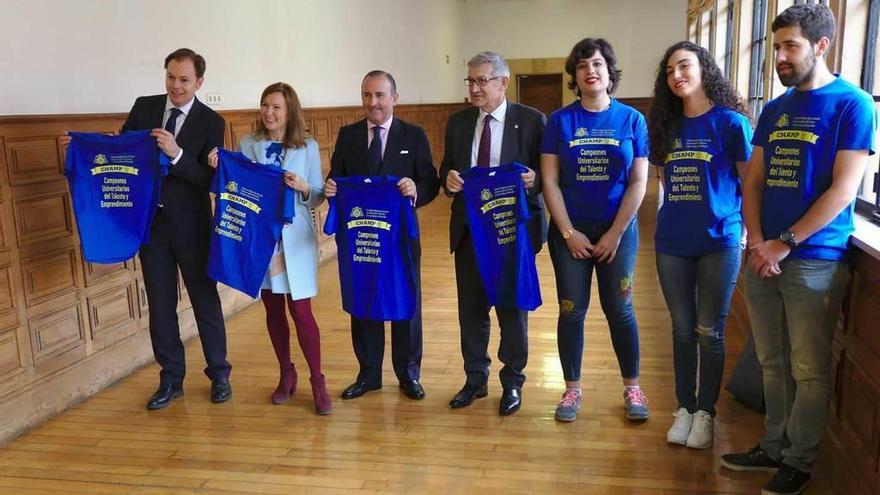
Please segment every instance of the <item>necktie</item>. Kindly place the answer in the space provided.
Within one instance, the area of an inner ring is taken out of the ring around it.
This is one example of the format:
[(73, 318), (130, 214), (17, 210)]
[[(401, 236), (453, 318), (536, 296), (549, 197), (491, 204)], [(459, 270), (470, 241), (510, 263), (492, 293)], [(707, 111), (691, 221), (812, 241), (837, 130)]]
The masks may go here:
[(493, 118), (491, 114), (487, 114), (484, 119), (482, 131), (478, 149), (477, 162), (477, 166), (482, 167), (490, 167), (491, 142), (491, 130), (490, 123)]
[(178, 116), (183, 113), (181, 110), (175, 107), (171, 107), (171, 113), (165, 125), (164, 129), (169, 132), (173, 135), (175, 135), (175, 130)]
[(382, 127), (378, 126), (372, 127), (373, 133), (373, 138), (369, 147), (368, 153), (369, 159), (369, 164), (374, 173), (378, 173), (382, 163), (382, 144), (381, 135)]

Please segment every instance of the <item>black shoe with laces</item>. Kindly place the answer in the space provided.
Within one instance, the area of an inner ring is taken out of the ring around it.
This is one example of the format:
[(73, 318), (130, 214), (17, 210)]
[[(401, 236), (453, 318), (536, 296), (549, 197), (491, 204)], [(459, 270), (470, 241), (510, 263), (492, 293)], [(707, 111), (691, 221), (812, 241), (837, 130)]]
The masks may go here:
[(764, 486), (762, 490), (762, 495), (791, 495), (800, 494), (809, 485), (811, 477), (810, 473), (801, 471), (798, 469), (783, 463), (776, 473)]
[(749, 451), (744, 453), (732, 453), (722, 455), (721, 460), (722, 466), (735, 471), (766, 471), (773, 472), (780, 468), (781, 463), (773, 459), (762, 449), (759, 444)]

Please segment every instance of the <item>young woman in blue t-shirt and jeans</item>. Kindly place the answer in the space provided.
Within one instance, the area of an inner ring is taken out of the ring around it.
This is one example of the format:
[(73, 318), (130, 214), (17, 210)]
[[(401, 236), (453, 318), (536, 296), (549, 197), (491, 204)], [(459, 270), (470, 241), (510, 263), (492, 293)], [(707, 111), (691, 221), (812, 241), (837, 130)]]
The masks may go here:
[(639, 348), (638, 327), (632, 304), (633, 273), (638, 245), (638, 230), (635, 216), (644, 196), (647, 178), (648, 135), (644, 117), (638, 111), (610, 97), (619, 84), (621, 74), (612, 47), (603, 39), (586, 38), (575, 45), (566, 61), (566, 72), (570, 75), (569, 88), (576, 92), (578, 100), (552, 114), (545, 129), (541, 147), (541, 166), (544, 198), (553, 219), (547, 241), (556, 276), (559, 310), (557, 330), (558, 346), (566, 387), (556, 410), (556, 420), (574, 422), (581, 404), (580, 377), (584, 338), (584, 320), (589, 304), (592, 273), (596, 270), (600, 301), (610, 328), (612, 342), (623, 380), (626, 417), (632, 420), (645, 420), (649, 416), (646, 400), (639, 386)]
[(713, 444), (715, 407), (720, 388), (724, 363), (724, 326), (741, 261), (741, 241), (743, 237), (740, 182), (750, 155), (752, 133), (745, 106), (706, 49), (689, 42), (680, 42), (669, 48), (660, 62), (655, 84), (650, 126), (651, 162), (662, 169), (663, 202), (659, 213), (655, 238), (656, 264), (662, 290), (671, 316), (677, 409), (674, 422), (667, 434), (667, 442), (695, 448), (708, 448)]

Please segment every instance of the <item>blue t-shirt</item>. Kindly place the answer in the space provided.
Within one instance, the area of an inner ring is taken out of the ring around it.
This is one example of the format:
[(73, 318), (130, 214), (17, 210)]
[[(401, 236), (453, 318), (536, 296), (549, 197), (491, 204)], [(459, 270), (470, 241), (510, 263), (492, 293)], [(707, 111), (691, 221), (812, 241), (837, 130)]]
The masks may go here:
[(649, 153), (647, 127), (644, 117), (635, 109), (612, 99), (609, 108), (601, 112), (589, 112), (577, 101), (554, 112), (548, 120), (541, 143), (541, 153), (559, 155), (559, 184), (570, 220), (575, 224), (590, 222), (613, 222), (628, 184), (633, 159), (647, 157)]
[(736, 162), (747, 162), (751, 154), (752, 129), (747, 118), (733, 110), (721, 107), (712, 107), (709, 111), (699, 117), (683, 118), (673, 148), (664, 161), (664, 202), (658, 214), (658, 222), (655, 237), (656, 252), (678, 256), (699, 256), (739, 245), (742, 234), (741, 195), (740, 178), (736, 169)]
[(532, 311), (542, 304), (536, 268), (526, 223), (530, 217), (525, 190), (520, 175), (529, 169), (519, 164), (509, 164), (496, 167), (473, 167), (462, 174), (464, 181), (463, 194), (477, 265), (489, 305), (498, 307)]
[(258, 164), (239, 152), (231, 152), (221, 148), (218, 152), (219, 162), (210, 190), (216, 194), (216, 208), (209, 252), (208, 275), (213, 279), (236, 289), (252, 297), (257, 297), (270, 261), (274, 247), (280, 238), (283, 224), (291, 222), (295, 214), (295, 192), (283, 183), (284, 170), (277, 166)]
[(409, 199), (401, 195), (397, 186), (398, 178), (389, 176), (367, 177), (352, 176), (334, 179), (337, 185), (337, 194), (329, 200), (329, 210), (323, 231), (329, 235), (335, 234), (338, 251), (339, 275), (344, 310), (357, 318), (381, 321), (407, 320), (413, 318), (416, 302), (415, 267), (412, 248), (419, 238), (418, 223), (414, 208)]
[(118, 136), (109, 136), (104, 134), (72, 132), (66, 158), (65, 170), (72, 196), (72, 200), (85, 261), (97, 263), (116, 263), (132, 258), (142, 244), (148, 243), (151, 224), (156, 211), (160, 195), (161, 178), (167, 174), (168, 159), (159, 149), (149, 130), (128, 132)]
[[(824, 192), (831, 186), (836, 153), (840, 150), (868, 150), (872, 155), (875, 150), (874, 136), (877, 125), (877, 118), (871, 96), (838, 76), (833, 82), (812, 91), (798, 91), (793, 88), (766, 105), (760, 117), (753, 140), (754, 145), (763, 147), (765, 176), (761, 208), (761, 226), (764, 239), (775, 239), (799, 220)], [(824, 227), (806, 239), (789, 254), (788, 258), (838, 260), (844, 259), (850, 235), (853, 231), (854, 201)]]

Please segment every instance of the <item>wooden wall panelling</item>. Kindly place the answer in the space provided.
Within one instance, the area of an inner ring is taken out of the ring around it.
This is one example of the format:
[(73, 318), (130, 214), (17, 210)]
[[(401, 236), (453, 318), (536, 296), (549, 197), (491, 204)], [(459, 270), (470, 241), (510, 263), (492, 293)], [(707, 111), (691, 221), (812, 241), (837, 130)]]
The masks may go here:
[(93, 263), (83, 260), (83, 267), (85, 278), (85, 287), (91, 287), (100, 283), (109, 277), (123, 275), (127, 278), (133, 276), (134, 264), (133, 259), (122, 262), (109, 264)]
[(23, 281), (23, 287), (27, 306), (31, 307), (46, 301), (74, 291), (80, 286), (77, 267), (78, 263), (78, 250), (72, 247), (65, 250), (25, 259), (21, 262)]
[(84, 317), (82, 307), (78, 300), (72, 303), (28, 320), (32, 348), (38, 372), (42, 374), (50, 373), (71, 364), (86, 356), (86, 337)]
[(0, 331), (0, 377), (7, 379), (10, 374), (25, 371), (21, 354), (19, 350), (18, 335), (17, 329), (13, 328), (4, 331)]
[(14, 186), (63, 178), (63, 166), (59, 149), (57, 135), (36, 135), (38, 136), (14, 137), (6, 139), (5, 148), (9, 183)]
[(135, 332), (138, 328), (137, 324), (138, 314), (136, 289), (133, 283), (108, 288), (100, 293), (87, 297), (87, 304), (91, 334), (91, 338), (95, 343), (96, 348), (105, 347)]
[(13, 190), (14, 198), (12, 203), (15, 220), (16, 234), (19, 248), (41, 244), (54, 239), (67, 238), (72, 243), (75, 229), (70, 198), (66, 183), (62, 181), (56, 181), (38, 188), (34, 187), (25, 191)]
[(840, 407), (838, 412), (839, 426), (835, 431), (846, 448), (846, 454), (863, 481), (872, 490), (876, 486), (877, 478), (878, 450), (880, 450), (880, 438), (878, 434), (880, 423), (880, 395), (874, 383), (856, 363), (848, 356), (843, 358), (841, 389), (837, 392), (840, 399)]
[(148, 324), (148, 302), (145, 287), (142, 278), (136, 278), (135, 283), (139, 316), (145, 324)]

